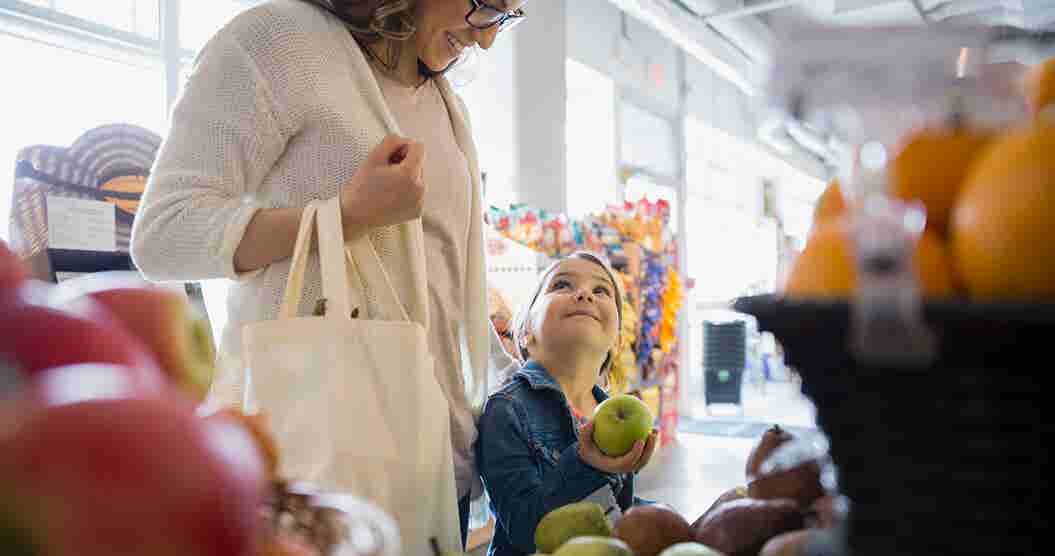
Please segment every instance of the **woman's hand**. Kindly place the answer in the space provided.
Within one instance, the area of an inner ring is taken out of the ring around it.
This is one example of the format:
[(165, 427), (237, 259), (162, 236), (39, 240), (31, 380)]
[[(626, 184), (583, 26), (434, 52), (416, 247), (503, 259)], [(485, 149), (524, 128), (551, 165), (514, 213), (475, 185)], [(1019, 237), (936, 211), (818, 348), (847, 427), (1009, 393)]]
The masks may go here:
[(654, 429), (646, 441), (637, 440), (628, 454), (617, 457), (611, 457), (606, 455), (595, 445), (592, 437), (593, 433), (593, 422), (591, 421), (579, 429), (579, 455), (583, 462), (605, 473), (617, 474), (636, 473), (645, 467), (650, 460), (655, 449), (657, 433)]
[(421, 217), (424, 204), (425, 187), (423, 176), (425, 151), (422, 143), (394, 135), (389, 135), (372, 151), (340, 192), (340, 201), (346, 237), (354, 237), (374, 228), (395, 225)]

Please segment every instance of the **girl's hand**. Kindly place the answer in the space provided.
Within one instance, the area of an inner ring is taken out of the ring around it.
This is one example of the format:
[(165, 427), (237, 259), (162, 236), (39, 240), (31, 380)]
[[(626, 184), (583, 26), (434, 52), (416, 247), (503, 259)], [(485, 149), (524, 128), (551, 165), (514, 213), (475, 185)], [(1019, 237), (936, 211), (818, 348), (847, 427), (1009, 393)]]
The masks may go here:
[(593, 423), (592, 421), (580, 428), (578, 450), (580, 459), (589, 466), (606, 473), (615, 474), (635, 473), (644, 467), (650, 459), (654, 451), (657, 436), (654, 430), (646, 441), (638, 440), (627, 454), (617, 457), (611, 457), (604, 454), (593, 442)]
[(658, 431), (654, 429), (650, 432), (649, 436), (645, 442), (643, 453), (638, 462), (638, 466), (634, 470), (635, 473), (640, 472), (649, 462), (655, 450), (658, 437)]

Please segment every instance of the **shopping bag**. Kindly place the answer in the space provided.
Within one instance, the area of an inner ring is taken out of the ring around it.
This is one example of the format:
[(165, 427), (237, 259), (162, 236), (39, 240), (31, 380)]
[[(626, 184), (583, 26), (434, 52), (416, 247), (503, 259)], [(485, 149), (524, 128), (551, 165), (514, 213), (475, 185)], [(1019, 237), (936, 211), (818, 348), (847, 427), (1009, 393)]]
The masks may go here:
[[(284, 476), (369, 499), (391, 514), (399, 526), (403, 554), (431, 554), (430, 539), (435, 537), (444, 550), (461, 550), (448, 403), (434, 375), (424, 323), (411, 321), (370, 241), (366, 236), (344, 245), (338, 200), (310, 203), (303, 213), (283, 301), (277, 319), (245, 325), (243, 337), (249, 398), (246, 403), (267, 414), (281, 453), (280, 471)], [(323, 298), (317, 315), (297, 316), (313, 235), (317, 236)]]

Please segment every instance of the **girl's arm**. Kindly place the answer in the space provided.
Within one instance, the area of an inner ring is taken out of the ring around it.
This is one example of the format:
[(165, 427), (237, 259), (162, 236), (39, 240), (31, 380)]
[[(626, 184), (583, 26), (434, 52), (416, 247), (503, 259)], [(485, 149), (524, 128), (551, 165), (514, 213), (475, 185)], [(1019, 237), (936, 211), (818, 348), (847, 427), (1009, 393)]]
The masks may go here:
[(546, 513), (559, 507), (582, 500), (608, 483), (606, 474), (584, 463), (578, 454), (578, 443), (573, 444), (560, 453), (555, 466), (544, 465), (541, 472), (536, 464), (538, 447), (531, 445), (525, 430), (519, 404), (511, 397), (499, 394), (490, 399), (479, 422), (478, 465), (497, 514), (497, 522), (517, 549), (525, 553), (535, 553), (534, 532), (537, 524)]

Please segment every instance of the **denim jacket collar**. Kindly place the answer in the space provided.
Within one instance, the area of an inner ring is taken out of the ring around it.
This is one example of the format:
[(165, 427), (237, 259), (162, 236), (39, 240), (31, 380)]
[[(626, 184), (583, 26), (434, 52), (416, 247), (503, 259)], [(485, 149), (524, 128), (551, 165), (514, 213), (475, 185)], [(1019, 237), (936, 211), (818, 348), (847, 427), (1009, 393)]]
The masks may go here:
[[(533, 360), (529, 360), (521, 369), (516, 372), (514, 376), (523, 378), (532, 389), (539, 390), (554, 390), (563, 394), (560, 385), (542, 365)], [(599, 403), (605, 400), (610, 396), (598, 385), (594, 385), (592, 390), (595, 400)]]

